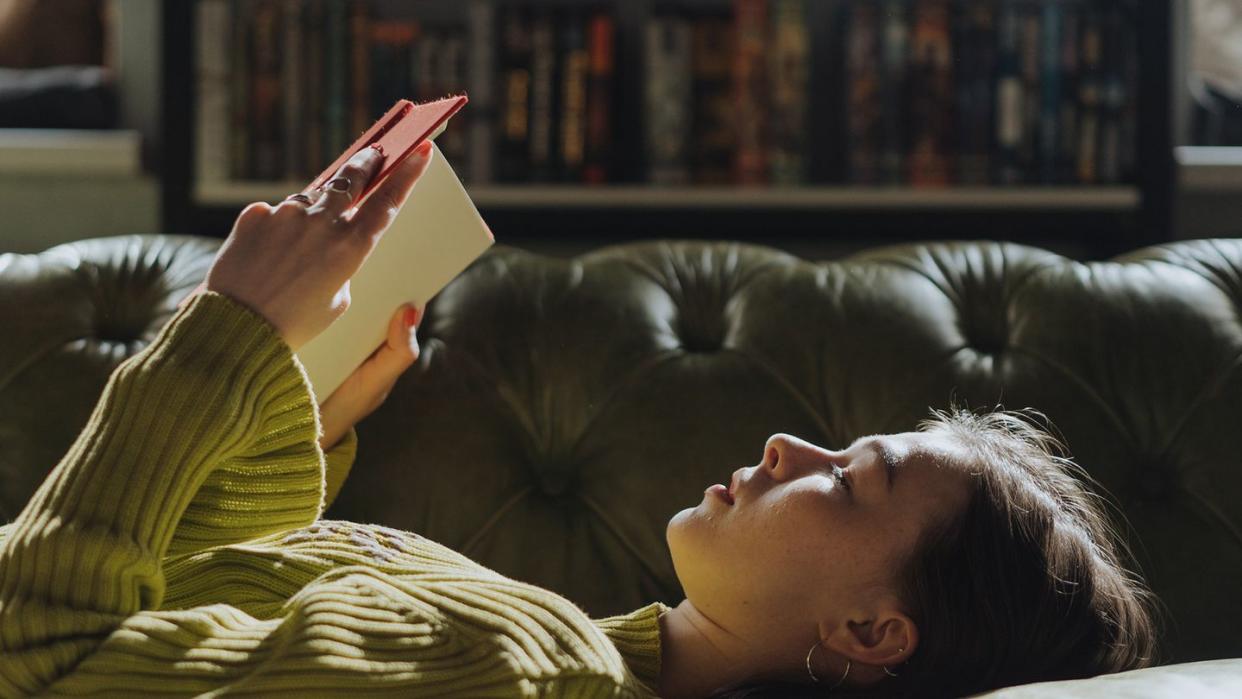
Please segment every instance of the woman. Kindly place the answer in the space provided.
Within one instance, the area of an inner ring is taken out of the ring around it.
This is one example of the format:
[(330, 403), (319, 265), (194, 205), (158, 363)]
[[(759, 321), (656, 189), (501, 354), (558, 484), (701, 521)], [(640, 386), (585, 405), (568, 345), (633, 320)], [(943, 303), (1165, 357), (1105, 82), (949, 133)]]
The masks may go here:
[(245, 208), (204, 281), (151, 345), (116, 368), (84, 431), (11, 526), (0, 537), (0, 697), (34, 694), (169, 695), (271, 694), (314, 695), (699, 697), (727, 693), (857, 690), (884, 695), (953, 695), (1027, 681), (1090, 676), (1149, 664), (1154, 646), (1150, 596), (1121, 566), (1115, 536), (1047, 435), (1013, 414), (941, 413), (915, 433), (868, 437), (833, 452), (781, 433), (768, 439), (760, 464), (743, 469), (668, 522), (667, 541), (687, 598), (673, 609), (657, 602), (625, 615), (593, 620), (560, 595), (504, 577), (415, 534), (360, 523), (317, 521), (346, 476), (357, 444), (353, 425), (377, 406), (418, 352), (410, 322), (394, 316), (388, 342), (319, 408), (293, 352), (329, 325), (348, 303), (348, 283), (413, 187), (431, 155), (425, 147), (408, 160), (360, 207), (350, 208), (383, 157), (368, 149), (350, 161), (324, 191)]

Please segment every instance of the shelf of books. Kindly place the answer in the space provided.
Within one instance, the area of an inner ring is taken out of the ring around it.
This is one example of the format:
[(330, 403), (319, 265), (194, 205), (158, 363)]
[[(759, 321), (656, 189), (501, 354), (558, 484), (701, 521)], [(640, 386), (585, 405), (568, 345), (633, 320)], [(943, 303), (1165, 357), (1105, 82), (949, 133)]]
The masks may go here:
[(1142, 198), (1136, 174), (1138, 54), (1136, 2), (1076, 0), (477, 0), (402, 2), (397, 0), (197, 0), (193, 15), (193, 165), (190, 195), (193, 206), (224, 207), (280, 198), (302, 187), (398, 98), (422, 100), (465, 91), (471, 100), (437, 142), (481, 208), (598, 207), (617, 209), (647, 206), (728, 211), (732, 208), (1137, 211)]

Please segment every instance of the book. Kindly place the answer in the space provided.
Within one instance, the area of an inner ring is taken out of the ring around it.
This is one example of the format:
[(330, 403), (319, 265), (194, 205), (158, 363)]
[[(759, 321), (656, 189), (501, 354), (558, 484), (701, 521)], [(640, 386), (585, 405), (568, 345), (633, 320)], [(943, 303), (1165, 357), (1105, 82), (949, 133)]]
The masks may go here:
[(885, 184), (902, 184), (905, 180), (905, 162), (909, 124), (904, 117), (906, 112), (907, 72), (909, 60), (909, 37), (910, 7), (907, 0), (886, 0), (880, 24), (880, 48), (879, 109), (880, 118), (878, 180)]
[(611, 115), (613, 99), (615, 62), (614, 19), (606, 13), (598, 13), (591, 17), (588, 26), (587, 46), (589, 62), (587, 79), (585, 153), (582, 180), (589, 184), (600, 184), (609, 180), (612, 167), (613, 121)]
[(993, 148), (995, 98), (992, 91), (1000, 79), (995, 76), (997, 55), (995, 38), (997, 29), (995, 23), (994, 4), (987, 0), (969, 0), (962, 10), (962, 17), (954, 24), (959, 33), (961, 50), (955, 64), (958, 68), (957, 93), (957, 175), (955, 180), (958, 184), (979, 186), (991, 183), (991, 160)]
[(528, 145), (530, 133), (531, 75), (531, 44), (530, 33), (531, 21), (528, 8), (517, 6), (503, 6), (501, 24), (499, 122), (496, 166), (498, 179), (507, 182), (526, 180), (529, 160)]
[(692, 112), (691, 53), (691, 26), (684, 18), (671, 16), (649, 18), (646, 28), (646, 74), (644, 80), (644, 112), (645, 148), (648, 182), (661, 185), (686, 185), (689, 181), (689, 143)]
[(846, 101), (848, 118), (848, 132), (849, 182), (856, 184), (879, 184), (881, 111), (880, 94), (880, 30), (876, 4), (869, 0), (863, 1), (855, 0), (850, 6), (847, 42), (847, 61), (848, 81)]
[(734, 57), (733, 86), (736, 147), (734, 151), (733, 182), (743, 185), (757, 185), (767, 183), (766, 106), (768, 98), (765, 52), (767, 40), (767, 0), (735, 0), (735, 15), (737, 48)]
[(311, 164), (325, 162), (328, 156), (324, 150), (324, 120), (325, 102), (323, 53), (325, 0), (306, 0), (303, 19), (303, 75), (299, 78), (303, 85), (303, 152), (301, 177), (308, 177), (313, 174)]
[(768, 180), (773, 184), (784, 186), (803, 184), (806, 180), (806, 167), (807, 89), (809, 50), (804, 0), (776, 0), (773, 10), (772, 43), (768, 68), (770, 96), (768, 135), (770, 140)]
[(196, 99), (197, 123), (195, 146), (195, 175), (198, 182), (221, 182), (230, 179), (229, 167), (230, 135), (229, 65), (231, 46), (229, 7), (227, 0), (201, 0), (197, 6), (197, 29), (200, 39), (197, 43)]
[(348, 133), (352, 135), (364, 131), (380, 112), (372, 114), (369, 95), (370, 83), (369, 20), (368, 2), (352, 2), (349, 8), (349, 63), (351, 72), (349, 76), (350, 98), (348, 125)]
[(493, 244), (494, 238), (447, 160), (434, 144), (431, 160), (400, 211), (350, 282), (351, 306), (324, 331), (297, 350), (297, 357), (305, 368), (317, 400), (322, 403), (364, 361), (386, 341), (388, 325), (395, 310), (405, 303), (424, 305)]
[(995, 130), (996, 156), (993, 162), (993, 180), (1002, 185), (1012, 185), (1021, 182), (1020, 157), (1025, 112), (1023, 101), (1025, 97), (1020, 68), (1019, 34), (1020, 28), (1016, 2), (1012, 0), (1005, 0), (997, 20), (997, 69), (995, 107)]
[(1098, 180), (1098, 140), (1100, 117), (1099, 113), (1101, 97), (1101, 56), (1102, 38), (1100, 34), (1100, 15), (1094, 7), (1088, 7), (1085, 14), (1081, 46), (1081, 76), (1078, 94), (1081, 112), (1076, 153), (1076, 176), (1078, 181), (1084, 184), (1096, 184)]
[(253, 31), (251, 38), (252, 63), (250, 81), (252, 144), (253, 170), (251, 174), (254, 178), (269, 180), (279, 179), (283, 174), (282, 140), (281, 131), (283, 123), (281, 103), (282, 81), (284, 77), (281, 70), (282, 7), (278, 0), (255, 0), (252, 17)]
[(250, 157), (251, 151), (251, 121), (249, 89), (249, 79), (251, 63), (249, 52), (251, 25), (249, 18), (250, 7), (245, 0), (230, 0), (231, 32), (231, 43), (232, 50), (229, 75), (230, 95), (229, 109), (230, 113), (230, 164), (229, 171), (232, 180), (245, 180), (251, 177)]
[(586, 141), (586, 119), (588, 74), (590, 68), (586, 34), (585, 19), (576, 13), (571, 13), (562, 25), (562, 37), (560, 53), (560, 85), (559, 144), (560, 158), (559, 179), (570, 182), (576, 182), (582, 179), (585, 161)]
[(528, 180), (544, 182), (553, 180), (555, 163), (559, 156), (557, 144), (558, 129), (555, 117), (559, 101), (557, 97), (558, 73), (556, 24), (554, 16), (547, 9), (536, 13), (531, 30), (531, 87), (530, 100), (529, 163)]
[(1059, 107), (1061, 99), (1061, 36), (1063, 21), (1062, 8), (1059, 3), (1045, 3), (1042, 8), (1041, 37), (1041, 76), (1040, 80), (1041, 94), (1038, 132), (1037, 137), (1039, 169), (1039, 183), (1048, 184), (1055, 181), (1058, 156)]
[(912, 187), (939, 187), (951, 183), (952, 154), (954, 150), (952, 123), (951, 119), (953, 98), (952, 48), (950, 38), (948, 8), (945, 0), (917, 0), (909, 43), (911, 58), (909, 79), (910, 95), (911, 142), (907, 161), (908, 181)]
[(495, 121), (496, 99), (494, 92), (499, 82), (495, 76), (496, 51), (495, 46), (495, 8), (491, 0), (471, 0), (469, 7), (468, 50), (468, 90), (474, 97), (474, 105), (466, 117), (469, 135), (467, 181), (476, 184), (492, 183), (494, 177)]
[(734, 103), (732, 91), (732, 69), (735, 50), (735, 29), (729, 18), (702, 17), (693, 24), (691, 61), (693, 86), (692, 169), (694, 184), (731, 184), (734, 147), (736, 142)]
[(281, 150), (283, 155), (282, 176), (288, 180), (298, 180), (308, 168), (302, 163), (305, 154), (301, 147), (304, 138), (302, 132), (305, 122), (303, 115), (305, 108), (302, 91), (304, 87), (302, 59), (304, 55), (301, 44), (303, 40), (303, 0), (284, 0), (281, 30), (282, 34), (281, 81)]

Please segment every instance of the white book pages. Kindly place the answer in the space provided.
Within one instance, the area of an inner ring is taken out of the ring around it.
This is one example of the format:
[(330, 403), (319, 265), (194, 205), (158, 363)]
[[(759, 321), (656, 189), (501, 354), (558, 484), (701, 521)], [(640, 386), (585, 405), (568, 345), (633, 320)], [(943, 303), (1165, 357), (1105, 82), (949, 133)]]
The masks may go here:
[(434, 145), (432, 159), (389, 229), (380, 238), (374, 250), (350, 282), (351, 307), (326, 330), (299, 349), (297, 355), (307, 371), (318, 401), (322, 403), (369, 355), (386, 341), (388, 325), (398, 307), (407, 302), (424, 305), (494, 243), (492, 235), (447, 160)]

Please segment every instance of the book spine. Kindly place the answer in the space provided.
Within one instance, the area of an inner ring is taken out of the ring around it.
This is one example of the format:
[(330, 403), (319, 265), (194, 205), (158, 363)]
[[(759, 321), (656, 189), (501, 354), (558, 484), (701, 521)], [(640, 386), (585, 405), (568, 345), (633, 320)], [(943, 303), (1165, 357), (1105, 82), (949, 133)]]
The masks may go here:
[(950, 181), (952, 142), (952, 50), (949, 31), (948, 6), (943, 0), (920, 0), (916, 6), (910, 45), (912, 60), (910, 77), (911, 91), (911, 145), (908, 161), (909, 183), (915, 187), (935, 187), (947, 185)]
[(772, 146), (769, 152), (769, 178), (773, 184), (785, 186), (799, 185), (806, 181), (806, 166), (807, 90), (809, 51), (806, 20), (806, 8), (803, 0), (777, 0), (774, 8), (773, 47), (770, 53), (769, 71), (771, 91), (770, 100), (771, 108), (769, 126), (767, 130)]
[(369, 32), (369, 4), (362, 0), (354, 0), (349, 6), (349, 35), (350, 75), (349, 132), (346, 139), (351, 142), (367, 130), (381, 114), (371, 115), (369, 91), (371, 81), (369, 61), (370, 52), (368, 44)]
[[(601, 12), (591, 17), (588, 27), (588, 43), (589, 65), (587, 86), (585, 163), (582, 180), (589, 184), (599, 184), (610, 180), (613, 137), (612, 106), (612, 94), (615, 87), (614, 79), (615, 67), (615, 22), (611, 15)], [(685, 80), (688, 81), (688, 43), (687, 39), (687, 62)]]
[(1099, 12), (1090, 5), (1086, 9), (1081, 46), (1081, 78), (1078, 95), (1081, 116), (1076, 153), (1076, 179), (1083, 184), (1097, 184), (1099, 179), (1098, 166), (1098, 144), (1100, 121), (1101, 83), (1101, 53), (1102, 41)]
[[(466, 53), (464, 38), (459, 30), (454, 30), (443, 36), (440, 59), (437, 64), (437, 82), (439, 86), (437, 97), (460, 94), (464, 92), (466, 85), (465, 70)], [(450, 126), (437, 140), (437, 144), (443, 154), (450, 162), (466, 164), (467, 130), (464, 124)]]
[(1081, 79), (1080, 40), (1082, 9), (1079, 5), (1071, 5), (1064, 8), (1062, 17), (1060, 57), (1060, 92), (1058, 104), (1055, 181), (1061, 183), (1076, 183), (1076, 160), (1079, 128), (1081, 122), (1080, 105), (1078, 100), (1079, 84)]
[(1012, 185), (1021, 181), (1020, 156), (1023, 128), (1024, 109), (1022, 105), (1024, 94), (1020, 69), (1019, 38), (1019, 21), (1015, 1), (1006, 0), (1001, 7), (997, 23), (997, 68), (995, 110), (995, 125), (996, 157), (994, 163), (994, 181), (1004, 185)]
[(1041, 34), (1041, 93), (1038, 141), (1039, 163), (1039, 182), (1049, 184), (1055, 181), (1058, 151), (1058, 139), (1059, 103), (1061, 96), (1060, 73), (1060, 56), (1062, 23), (1061, 6), (1058, 2), (1043, 3)]
[(494, 166), (496, 98), (495, 94), (498, 72), (495, 50), (495, 7), (490, 0), (471, 0), (469, 12), (469, 83), (471, 108), (466, 116), (469, 133), (468, 160), (469, 166), (463, 174), (464, 179), (470, 184), (484, 184), (494, 181)]
[(1137, 51), (1137, 31), (1135, 14), (1136, 10), (1130, 3), (1123, 7), (1116, 7), (1114, 11), (1121, 13), (1120, 24), (1122, 30), (1118, 38), (1121, 61), (1121, 83), (1122, 87), (1120, 125), (1118, 137), (1117, 160), (1114, 182), (1135, 182), (1137, 178), (1138, 110), (1137, 98), (1139, 87), (1139, 59)]
[(348, 94), (347, 57), (347, 26), (346, 5), (335, 0), (329, 0), (326, 4), (325, 25), (326, 44), (324, 54), (325, 80), (325, 142), (324, 149), (328, 155), (327, 160), (331, 163), (349, 144), (347, 137), (348, 132), (347, 113)]
[(274, 180), (281, 177), (283, 168), (281, 130), (281, 32), (281, 8), (276, 0), (256, 0), (252, 41), (252, 48), (254, 59), (251, 88), (251, 97), (253, 108), (251, 123), (254, 130), (253, 150), (255, 159), (254, 177), (264, 180)]
[(650, 18), (645, 29), (646, 73), (644, 84), (645, 109), (644, 113), (645, 147), (649, 181), (654, 184), (667, 185), (686, 185), (689, 181), (687, 142), (690, 136), (691, 102), (690, 25), (684, 18), (671, 16)]
[(375, 20), (370, 25), (369, 33), (371, 82), (369, 93), (371, 113), (383, 114), (399, 100), (408, 98), (411, 94), (410, 62), (408, 58), (419, 32), (419, 26), (416, 22), (393, 20)]
[(765, 57), (767, 34), (767, 0), (735, 0), (735, 14), (737, 45), (734, 64), (733, 84), (737, 146), (735, 152), (734, 181), (742, 185), (754, 185), (767, 183), (765, 104), (768, 96)]
[(252, 178), (251, 153), (251, 102), (249, 91), (251, 68), (250, 36), (252, 31), (253, 6), (245, 0), (231, 0), (230, 13), (232, 21), (231, 44), (233, 48), (230, 65), (230, 177), (235, 180), (246, 180)]
[(706, 15), (694, 23), (692, 30), (692, 78), (694, 87), (693, 140), (693, 180), (699, 184), (731, 184), (735, 142), (734, 105), (731, 86), (733, 57), (735, 53), (735, 33), (731, 19)]
[(957, 86), (957, 183), (977, 186), (990, 184), (990, 155), (992, 150), (993, 120), (993, 107), (996, 101), (993, 94), (996, 53), (993, 42), (996, 37), (996, 27), (992, 3), (980, 0), (971, 0), (963, 7), (964, 15), (957, 24), (961, 32), (961, 51), (955, 64), (959, 68)]
[(906, 113), (904, 96), (908, 89), (906, 78), (909, 55), (910, 6), (907, 0), (886, 0), (879, 39), (881, 46), (879, 86), (880, 114), (877, 181), (888, 184), (900, 184), (905, 180), (904, 165), (909, 124), (903, 117)]
[(875, 4), (868, 0), (855, 0), (850, 7), (848, 46), (848, 93), (847, 102), (849, 145), (849, 181), (854, 184), (868, 185), (880, 183), (881, 121), (879, 19)]
[(298, 179), (311, 178), (330, 163), (324, 151), (324, 121), (325, 105), (323, 84), (324, 0), (307, 0), (303, 17), (304, 35), (302, 66), (302, 74), (297, 78), (302, 82), (304, 99), (302, 145), (304, 153), (303, 168)]
[(531, 79), (529, 161), (531, 180), (543, 182), (550, 181), (553, 177), (556, 158), (556, 125), (554, 117), (556, 113), (557, 58), (556, 22), (550, 10), (542, 9), (534, 18), (531, 35)]
[(568, 16), (562, 26), (562, 44), (560, 54), (560, 115), (559, 134), (560, 168), (559, 179), (571, 182), (582, 181), (585, 160), (586, 134), (587, 81), (589, 66), (589, 55), (587, 49), (585, 19), (575, 13)]
[(525, 177), (529, 158), (531, 83), (531, 66), (530, 19), (526, 7), (504, 6), (502, 16), (500, 118), (497, 173), (500, 180), (508, 182), (522, 181)]
[(1114, 8), (1108, 8), (1104, 20), (1104, 67), (1102, 103), (1102, 114), (1098, 168), (1101, 182), (1105, 184), (1118, 183), (1120, 176), (1120, 151), (1121, 121), (1125, 100), (1125, 92), (1122, 63), (1122, 25), (1120, 11)]
[(440, 93), (438, 68), (442, 39), (440, 32), (426, 27), (420, 34), (411, 54), (410, 72), (413, 91), (416, 101), (423, 102), (435, 99)]
[(231, 122), (229, 92), (230, 54), (230, 6), (227, 0), (201, 0), (196, 7), (197, 14), (196, 25), (199, 38), (197, 44), (197, 125), (195, 158), (197, 182), (220, 182), (230, 178), (230, 138), (229, 129)]
[(281, 148), (283, 155), (282, 178), (289, 180), (297, 180), (305, 169), (302, 160), (305, 154), (301, 146), (303, 139), (302, 131), (305, 120), (301, 78), (304, 71), (301, 63), (303, 34), (302, 29), (303, 0), (285, 0), (283, 10), (283, 58), (281, 68), (282, 99), (281, 104), (282, 117)]
[(1039, 81), (1040, 77), (1040, 45), (1041, 11), (1040, 6), (1020, 5), (1019, 59), (1023, 90), (1022, 106), (1023, 110), (1022, 131), (1018, 154), (1020, 180), (1024, 183), (1038, 182), (1038, 135), (1040, 122), (1041, 96)]

